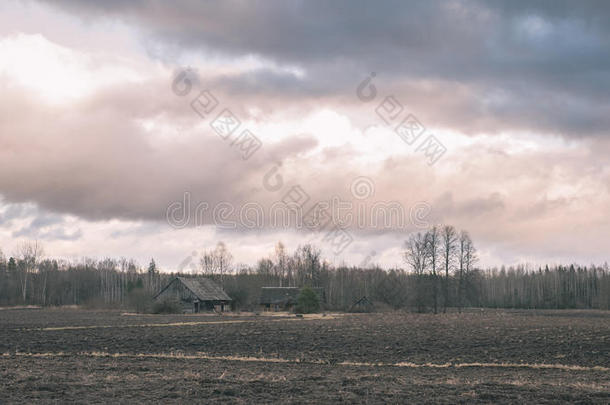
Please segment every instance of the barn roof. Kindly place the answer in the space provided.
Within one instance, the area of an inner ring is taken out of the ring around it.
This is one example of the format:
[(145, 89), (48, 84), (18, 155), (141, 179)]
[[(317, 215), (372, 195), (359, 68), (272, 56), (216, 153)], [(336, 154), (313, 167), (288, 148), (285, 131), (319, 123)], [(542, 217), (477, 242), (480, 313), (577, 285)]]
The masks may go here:
[[(296, 304), (301, 288), (297, 287), (262, 287), (261, 289), (260, 304), (287, 305)], [(311, 288), (323, 302), (324, 296), (324, 289), (315, 287)]]
[(231, 299), (222, 288), (209, 278), (193, 278), (177, 277), (156, 295), (158, 296), (174, 282), (180, 282), (196, 296), (201, 301), (231, 301)]

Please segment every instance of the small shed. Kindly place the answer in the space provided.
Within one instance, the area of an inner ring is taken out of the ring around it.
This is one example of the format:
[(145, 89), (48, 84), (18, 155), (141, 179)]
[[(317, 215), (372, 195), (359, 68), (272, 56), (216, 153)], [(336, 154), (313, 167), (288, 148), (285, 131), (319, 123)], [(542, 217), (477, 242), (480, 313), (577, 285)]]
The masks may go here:
[(221, 287), (212, 280), (208, 278), (194, 278), (176, 277), (167, 284), (154, 298), (155, 301), (177, 300), (182, 306), (184, 312), (197, 313), (201, 311), (214, 311), (223, 312), (225, 308), (232, 300)]
[(373, 312), (374, 310), (374, 305), (365, 295), (358, 300), (350, 307), (349, 312), (356, 313), (364, 313)]
[[(291, 311), (296, 304), (302, 288), (298, 287), (262, 287), (259, 303), (263, 311)], [(321, 303), (325, 302), (324, 288), (314, 287), (312, 289), (317, 295)]]

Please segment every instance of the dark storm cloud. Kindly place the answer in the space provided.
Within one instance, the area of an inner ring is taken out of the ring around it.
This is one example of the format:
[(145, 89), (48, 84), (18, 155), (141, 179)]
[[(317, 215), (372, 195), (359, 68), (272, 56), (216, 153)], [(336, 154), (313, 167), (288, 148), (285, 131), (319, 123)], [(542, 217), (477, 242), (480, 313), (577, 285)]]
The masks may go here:
[[(481, 125), (473, 130), (491, 132), (514, 129), (529, 129), (568, 135), (607, 134), (610, 84), (610, 6), (604, 1), (569, 2), (565, 1), (511, 2), (456, 1), (370, 2), (267, 1), (263, 2), (200, 2), (194, 1), (111, 2), (60, 0), (52, 3), (88, 19), (99, 17), (117, 18), (140, 28), (144, 40), (163, 43), (175, 51), (158, 57), (173, 58), (178, 50), (201, 50), (228, 56), (256, 55), (280, 64), (297, 65), (307, 73), (304, 77), (265, 71), (225, 79), (235, 92), (291, 96), (352, 94), (355, 86), (370, 71), (377, 71), (380, 82), (389, 93), (404, 84), (431, 80), (443, 93), (443, 98), (452, 101), (446, 108), (425, 110), (433, 124), (471, 131), (473, 127), (461, 119), (450, 118), (461, 113), (476, 116)], [(469, 99), (455, 98), (451, 90), (457, 82), (470, 88)], [(490, 104), (489, 98), (499, 93), (505, 94)], [(426, 93), (410, 93), (410, 97), (424, 97)]]

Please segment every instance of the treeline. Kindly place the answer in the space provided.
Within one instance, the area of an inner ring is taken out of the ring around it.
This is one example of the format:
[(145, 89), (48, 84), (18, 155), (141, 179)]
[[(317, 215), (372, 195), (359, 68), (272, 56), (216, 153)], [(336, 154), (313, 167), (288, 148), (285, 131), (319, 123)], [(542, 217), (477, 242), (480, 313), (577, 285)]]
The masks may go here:
[(315, 286), (325, 288), (327, 310), (349, 310), (353, 303), (363, 296), (374, 302), (378, 309), (406, 309), (420, 311), (440, 311), (449, 308), (478, 307), (560, 309), (567, 308), (610, 309), (610, 272), (607, 266), (557, 266), (532, 269), (521, 267), (482, 270), (476, 266), (476, 250), (468, 234), (448, 227), (432, 227), (428, 232), (411, 235), (404, 246), (405, 269), (385, 270), (375, 266), (363, 268), (330, 265), (315, 246), (303, 245), (290, 255), (280, 242), (271, 256), (259, 260), (256, 266), (235, 266), (227, 245), (220, 243), (214, 249), (203, 253), (197, 262), (181, 273), (160, 272), (153, 259), (145, 269), (128, 259), (82, 260), (78, 262), (44, 259), (42, 248), (36, 242), (23, 244), (16, 255), (6, 258), (0, 251), (0, 305), (40, 305), (44, 306), (79, 305), (94, 307), (128, 307), (141, 311), (144, 303), (175, 276), (200, 274), (216, 279), (234, 300), (234, 309), (256, 310), (262, 286)]

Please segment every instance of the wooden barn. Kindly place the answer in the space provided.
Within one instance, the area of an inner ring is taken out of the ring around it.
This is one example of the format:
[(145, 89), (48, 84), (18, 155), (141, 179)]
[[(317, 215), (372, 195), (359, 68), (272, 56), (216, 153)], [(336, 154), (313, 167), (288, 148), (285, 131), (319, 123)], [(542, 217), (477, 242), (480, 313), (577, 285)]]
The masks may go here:
[[(260, 299), (259, 303), (263, 311), (291, 311), (297, 303), (298, 297), (302, 289), (298, 287), (262, 287)], [(324, 288), (311, 288), (318, 296), (320, 303), (325, 303), (325, 297)]]
[(222, 288), (209, 278), (194, 278), (176, 277), (159, 292), (154, 298), (155, 301), (178, 300), (183, 307), (184, 312), (191, 313), (197, 313), (201, 311), (212, 311), (223, 312), (227, 306), (231, 303), (231, 299)]

